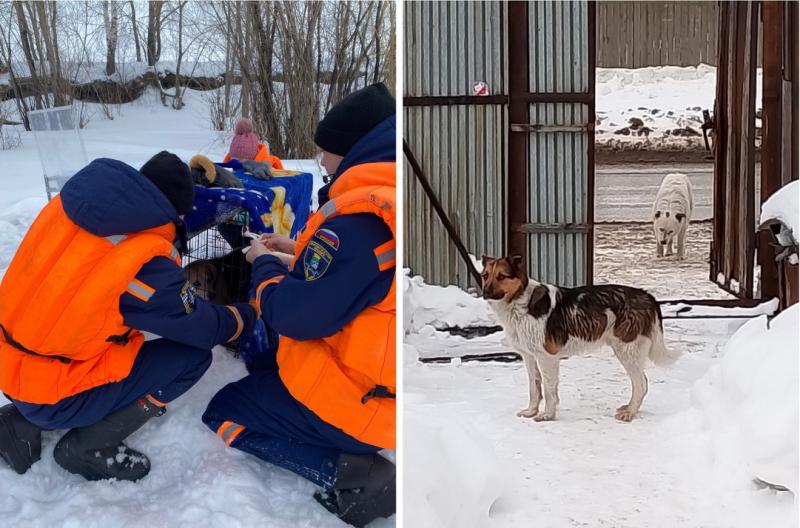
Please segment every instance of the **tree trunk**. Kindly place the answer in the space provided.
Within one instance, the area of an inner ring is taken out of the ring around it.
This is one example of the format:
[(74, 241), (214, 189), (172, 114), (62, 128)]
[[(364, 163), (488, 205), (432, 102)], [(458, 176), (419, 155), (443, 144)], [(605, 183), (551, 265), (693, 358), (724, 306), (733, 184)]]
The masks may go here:
[(16, 1), (13, 3), (17, 17), (20, 39), (23, 50), (33, 83), (37, 88), (37, 92), (34, 97), (34, 101), (36, 109), (43, 109), (44, 105), (40, 90), (42, 90), (42, 86), (37, 73), (32, 42), (26, 16), (24, 12), (22, 2)]
[(142, 62), (141, 53), (141, 48), (136, 15), (135, 4), (133, 0), (131, 0), (129, 3), (131, 11), (131, 16), (132, 30), (135, 44), (136, 60), (137, 64)]
[(44, 45), (44, 53), (48, 66), (45, 73), (49, 90), (53, 93), (54, 106), (62, 106), (66, 104), (66, 97), (61, 88), (60, 83), (60, 72), (58, 68), (57, 52), (54, 48), (54, 41), (57, 39), (55, 33), (50, 31), (51, 22), (47, 12), (47, 4), (43, 2), (39, 2), (35, 4), (37, 12), (37, 16)]
[(104, 20), (106, 36), (107, 53), (106, 60), (106, 75), (113, 75), (116, 71), (116, 66), (115, 61), (118, 36), (117, 25), (118, 27), (118, 10), (116, 1), (105, 0), (104, 5)]
[(175, 96), (173, 100), (173, 108), (177, 110), (181, 109), (183, 106), (180, 78), (183, 55), (183, 12), (186, 1), (178, 3), (178, 46), (175, 77)]
[(161, 12), (163, 5), (163, 1), (159, 0), (152, 0), (148, 2), (148, 21), (147, 44), (147, 54), (148, 66), (155, 66), (159, 59), (161, 43), (160, 33), (161, 25)]

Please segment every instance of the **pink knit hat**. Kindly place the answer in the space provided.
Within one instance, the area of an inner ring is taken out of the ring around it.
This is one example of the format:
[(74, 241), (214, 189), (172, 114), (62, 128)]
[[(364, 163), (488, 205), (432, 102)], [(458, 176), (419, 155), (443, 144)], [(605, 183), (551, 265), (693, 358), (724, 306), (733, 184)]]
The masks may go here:
[(253, 131), (253, 126), (251, 121), (246, 118), (241, 118), (236, 124), (234, 130), (235, 134), (230, 147), (229, 153), (232, 158), (242, 161), (254, 159), (258, 151), (259, 138)]

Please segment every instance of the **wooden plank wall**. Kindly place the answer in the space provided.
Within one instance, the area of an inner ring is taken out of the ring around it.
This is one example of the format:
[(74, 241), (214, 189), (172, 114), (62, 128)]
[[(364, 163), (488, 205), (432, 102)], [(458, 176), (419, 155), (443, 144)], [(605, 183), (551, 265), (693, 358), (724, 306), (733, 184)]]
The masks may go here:
[(718, 4), (712, 1), (637, 2), (620, 1), (602, 1), (597, 4), (598, 67), (636, 68), (650, 66), (695, 66), (701, 63), (716, 65), (717, 59)]

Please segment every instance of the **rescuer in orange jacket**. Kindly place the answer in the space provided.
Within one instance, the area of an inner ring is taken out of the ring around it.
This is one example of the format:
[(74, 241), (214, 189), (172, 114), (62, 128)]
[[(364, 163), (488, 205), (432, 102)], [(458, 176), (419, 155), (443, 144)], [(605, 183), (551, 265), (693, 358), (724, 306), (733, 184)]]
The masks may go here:
[[(0, 285), (0, 389), (12, 403), (0, 408), (0, 456), (19, 473), (24, 473), (41, 455), (41, 429), (70, 429), (55, 446), (54, 458), (63, 468), (92, 480), (108, 478), (137, 481), (149, 472), (148, 458), (122, 442), (150, 418), (164, 414), (167, 404), (189, 389), (211, 364), (211, 347), (250, 331), (257, 315), (250, 305), (216, 306), (196, 298), (181, 269), (178, 246), (186, 247), (181, 216), (193, 208), (194, 188), (187, 166), (175, 155), (163, 151), (147, 162), (139, 171), (117, 160), (97, 159), (69, 179), (58, 196), (45, 206), (25, 236)], [(145, 342), (143, 331), (162, 337)]]
[[(322, 151), (322, 163), (333, 180), (319, 192), (320, 209), (311, 217), (296, 241), (271, 235), (253, 243), (247, 257), (253, 264), (252, 298), (260, 317), (258, 331), (267, 345), (257, 350), (242, 349), (250, 375), (223, 388), (211, 401), (202, 419), (226, 444), (297, 473), (324, 488), (315, 496), (327, 509), (349, 523), (360, 527), (376, 518), (389, 516), (395, 512), (395, 467), (377, 451), (395, 448), (395, 146), (396, 136), (395, 101), (382, 83), (354, 92), (332, 108), (319, 125), (314, 139)], [(284, 262), (271, 251), (293, 254), (292, 260)]]

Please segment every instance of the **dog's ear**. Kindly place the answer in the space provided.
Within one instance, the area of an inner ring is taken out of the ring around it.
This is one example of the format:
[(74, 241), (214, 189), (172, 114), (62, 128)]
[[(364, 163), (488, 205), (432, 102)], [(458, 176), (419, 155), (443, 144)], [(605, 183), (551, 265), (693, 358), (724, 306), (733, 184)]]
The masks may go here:
[(682, 222), (686, 215), (681, 213), (677, 213), (675, 216), (675, 218), (679, 221), (677, 222)]
[(485, 268), (487, 264), (492, 262), (497, 259), (484, 255), (481, 258), (481, 262), (483, 267)]
[(523, 259), (523, 257), (519, 255), (512, 255), (507, 257), (512, 269), (519, 274), (520, 273), (525, 274)]
[(656, 211), (654, 217), (656, 219), (660, 218), (661, 212), (662, 211)]
[(216, 280), (217, 274), (217, 270), (214, 265), (210, 263), (206, 263), (204, 267), (206, 275), (206, 279), (210, 285)]

